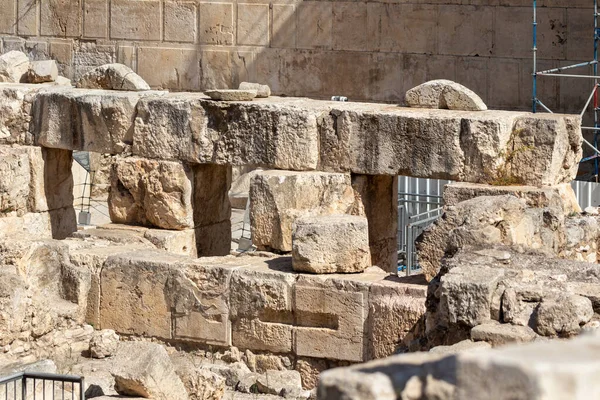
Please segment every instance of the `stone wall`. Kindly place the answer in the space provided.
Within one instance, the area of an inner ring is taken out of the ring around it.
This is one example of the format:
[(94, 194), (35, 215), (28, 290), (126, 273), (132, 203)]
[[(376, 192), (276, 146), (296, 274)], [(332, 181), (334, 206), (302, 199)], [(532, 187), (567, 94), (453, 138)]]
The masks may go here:
[[(12, 49), (23, 49), (35, 58), (45, 59), (51, 57), (59, 61), (62, 74), (75, 79), (91, 66), (117, 62), (129, 65), (153, 87), (174, 90), (199, 90), (217, 87), (235, 87), (244, 80), (268, 83), (275, 94), (327, 98), (333, 95), (343, 95), (355, 100), (398, 102), (402, 100), (406, 90), (429, 79), (446, 78), (460, 82), (477, 92), (491, 108), (529, 109), (531, 95), (531, 0), (442, 0), (413, 0), (396, 3), (384, 1), (363, 2), (278, 0), (271, 2), (256, 0), (246, 2), (94, 0), (3, 0), (0, 7), (0, 52)], [(545, 69), (592, 59), (592, 0), (548, 0), (540, 2), (539, 19), (540, 68)], [(589, 82), (544, 78), (540, 83), (540, 96), (549, 107), (562, 111), (580, 110), (591, 88)]]

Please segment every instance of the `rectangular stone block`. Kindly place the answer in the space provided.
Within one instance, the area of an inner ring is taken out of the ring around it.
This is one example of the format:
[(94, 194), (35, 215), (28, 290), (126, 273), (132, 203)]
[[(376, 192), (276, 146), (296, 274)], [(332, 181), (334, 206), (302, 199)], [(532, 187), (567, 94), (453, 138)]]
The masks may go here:
[(250, 349), (253, 351), (264, 351), (287, 354), (292, 352), (292, 338), (293, 326), (289, 324), (276, 323), (272, 322), (263, 322), (259, 319), (248, 319), (242, 318), (235, 321), (233, 325), (233, 345), (241, 349)]
[(174, 48), (163, 48), (139, 47), (137, 55), (137, 73), (153, 88), (196, 91), (200, 89), (199, 78), (201, 74), (199, 53), (196, 49)]
[(196, 13), (196, 5), (192, 2), (173, 2), (169, 1), (164, 3), (164, 40), (167, 41), (183, 42), (194, 43), (196, 39), (197, 28)]
[(133, 124), (136, 113), (135, 109), (138, 101), (141, 97), (159, 94), (155, 92), (132, 92), (72, 89), (48, 89), (36, 96), (33, 107), (33, 120), (37, 144), (47, 147), (115, 154), (121, 153), (132, 144)]
[(38, 21), (39, 3), (35, 0), (17, 0), (17, 34), (27, 36), (38, 36)]
[(107, 0), (84, 0), (83, 21), (83, 33), (84, 37), (97, 38), (106, 38), (108, 33), (108, 22), (109, 18), (108, 13), (108, 4)]
[(269, 4), (253, 4), (237, 3), (237, 45), (269, 46), (269, 35), (270, 31), (269, 22)]
[(0, 0), (0, 7), (3, 11), (0, 17), (0, 33), (10, 35), (15, 34), (17, 25), (17, 21), (16, 17), (17, 13), (17, 2), (13, 0)]
[(295, 48), (296, 44), (296, 20), (295, 5), (283, 5), (273, 4), (272, 12), (273, 16), (271, 40), (271, 47)]
[(120, 158), (113, 164), (111, 174), (111, 189), (109, 193), (108, 204), (111, 222), (156, 227), (166, 229), (183, 230), (194, 227), (192, 204), (193, 188), (193, 174), (191, 168), (184, 164), (177, 162), (150, 160), (133, 157), (129, 158)]
[(217, 316), (206, 317), (200, 312), (193, 312), (186, 315), (174, 317), (174, 335), (176, 339), (184, 339), (203, 342), (202, 343), (225, 346), (231, 346), (231, 329), (230, 322), (227, 318), (228, 314), (221, 314)]
[(438, 47), (443, 54), (456, 55), (476, 55), (483, 56), (491, 55), (493, 50), (493, 15), (494, 8), (482, 6), (448, 5), (440, 5), (439, 10), (438, 41)]
[(147, 40), (152, 40), (156, 41), (160, 40), (160, 26), (161, 22), (160, 15), (161, 13), (160, 8), (161, 4), (159, 1), (141, 0), (116, 0), (111, 3), (110, 24), (110, 37), (114, 39)]
[(232, 3), (200, 3), (199, 8), (199, 40), (201, 44), (224, 45), (232, 45), (234, 36), (233, 7)]
[(156, 337), (166, 339), (172, 338), (171, 313), (173, 305), (166, 295), (174, 293), (167, 290), (167, 283), (176, 275), (182, 259), (165, 253), (148, 251), (131, 253), (109, 257), (104, 264), (100, 277), (100, 329), (113, 329), (120, 333)]
[(332, 3), (326, 2), (302, 2), (297, 4), (297, 46), (300, 48), (330, 48), (332, 44), (332, 25), (333, 21), (332, 14)]
[(41, 21), (40, 26), (41, 35), (46, 36), (69, 37), (77, 37), (81, 35), (80, 17), (82, 8), (81, 4), (81, 0), (46, 0), (40, 2)]
[(332, 36), (333, 48), (336, 50), (352, 50), (361, 51), (368, 50), (371, 37), (368, 31), (367, 16), (367, 3), (357, 2), (336, 2), (333, 7), (333, 17)]
[(363, 293), (343, 290), (337, 290), (333, 287), (310, 287), (298, 283), (295, 288), (294, 301), (297, 328), (294, 328), (294, 351), (296, 355), (337, 360), (358, 361), (364, 361), (364, 324), (367, 316), (365, 310), (368, 299)]

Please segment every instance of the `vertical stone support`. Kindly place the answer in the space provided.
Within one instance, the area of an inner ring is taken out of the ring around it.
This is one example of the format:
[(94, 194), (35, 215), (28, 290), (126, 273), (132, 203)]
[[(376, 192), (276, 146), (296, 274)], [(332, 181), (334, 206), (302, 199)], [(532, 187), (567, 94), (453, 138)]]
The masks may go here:
[(43, 211), (48, 210), (49, 215), (51, 232), (54, 239), (64, 239), (77, 230), (77, 225), (76, 214), (73, 205), (73, 188), (72, 161), (73, 163), (72, 151), (59, 149), (42, 148), (42, 157), (44, 166), (43, 171), (43, 188), (39, 188), (39, 180), (36, 179), (35, 174), (32, 175), (32, 192), (38, 196), (30, 196), (30, 202), (35, 211)]
[(360, 195), (368, 221), (369, 241), (372, 263), (389, 272), (395, 273), (397, 269), (397, 260), (398, 202), (398, 177), (382, 175), (352, 175), (352, 185), (355, 191)]
[(197, 248), (199, 257), (229, 255), (231, 247), (231, 206), (229, 201), (228, 192), (231, 185), (231, 166), (215, 165), (195, 165), (193, 172), (194, 176), (193, 213)]

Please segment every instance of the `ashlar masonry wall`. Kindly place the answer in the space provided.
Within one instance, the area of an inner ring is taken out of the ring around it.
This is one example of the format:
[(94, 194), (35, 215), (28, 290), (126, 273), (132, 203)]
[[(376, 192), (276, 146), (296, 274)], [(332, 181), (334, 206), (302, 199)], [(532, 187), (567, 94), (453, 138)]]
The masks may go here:
[[(128, 64), (155, 88), (192, 91), (220, 87), (236, 87), (243, 79), (270, 84), (274, 94), (323, 98), (342, 94), (353, 100), (400, 102), (408, 89), (429, 79), (444, 78), (455, 80), (473, 89), (493, 108), (529, 109), (531, 94), (531, 36), (532, 2), (528, 0), (405, 0), (350, 1), (244, 0), (230, 2), (145, 0), (0, 0), (0, 50), (22, 49), (35, 58), (53, 57), (60, 62), (62, 74), (75, 79), (92, 66), (113, 62)], [(545, 69), (591, 59), (593, 30), (592, 0), (539, 0), (539, 19), (540, 68)], [(542, 79), (539, 96), (552, 108), (565, 112), (580, 110), (591, 87), (588, 81)]]

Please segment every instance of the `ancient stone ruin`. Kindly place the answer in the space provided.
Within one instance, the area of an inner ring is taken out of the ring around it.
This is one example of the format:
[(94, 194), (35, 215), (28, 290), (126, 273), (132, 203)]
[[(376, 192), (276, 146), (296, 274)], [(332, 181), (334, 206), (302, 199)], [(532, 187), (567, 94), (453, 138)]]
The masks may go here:
[[(489, 110), (475, 93), (450, 81), (433, 81), (410, 90), (407, 108), (389, 104), (339, 102), (272, 96), (262, 85), (247, 84), (211, 95), (151, 90), (141, 77), (119, 63), (94, 68), (72, 85), (60, 80), (53, 65), (33, 63), (14, 51), (0, 57), (7, 83), (0, 83), (0, 349), (0, 371), (58, 372), (86, 376), (85, 398), (123, 396), (157, 399), (242, 399), (244, 393), (265, 398), (376, 399), (576, 398), (600, 393), (593, 376), (598, 368), (596, 327), (600, 308), (598, 261), (599, 216), (581, 212), (570, 185), (583, 152), (580, 116)], [(405, 278), (397, 275), (398, 175), (453, 180), (444, 192), (445, 212), (418, 240), (419, 255), (424, 274)], [(79, 230), (74, 205), (73, 151), (103, 154), (110, 178), (107, 203), (111, 223)], [(249, 183), (248, 206), (254, 251), (233, 253), (230, 192), (234, 170), (256, 166)], [(34, 383), (33, 392), (43, 396), (47, 390)], [(0, 398), (14, 394), (0, 384)]]

